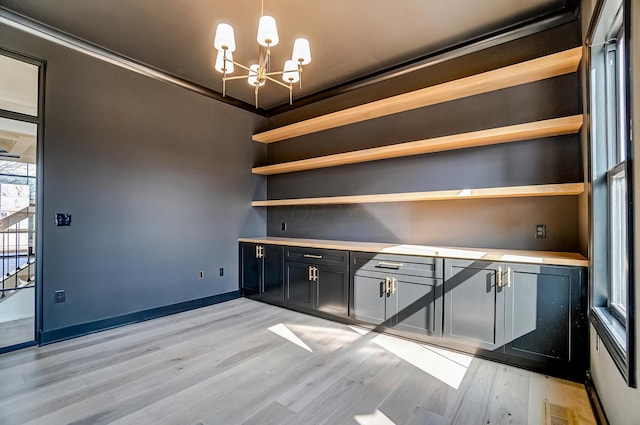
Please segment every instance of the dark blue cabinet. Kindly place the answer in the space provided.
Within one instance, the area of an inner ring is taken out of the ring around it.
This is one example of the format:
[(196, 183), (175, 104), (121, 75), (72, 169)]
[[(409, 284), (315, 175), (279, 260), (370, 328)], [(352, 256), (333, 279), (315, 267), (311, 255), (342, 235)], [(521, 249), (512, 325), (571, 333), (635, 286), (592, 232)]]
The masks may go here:
[(243, 295), (278, 302), (282, 302), (284, 297), (283, 282), (283, 246), (248, 243), (240, 243), (240, 289)]
[(448, 340), (468, 346), (491, 350), (495, 350), (503, 345), (504, 337), (504, 292), (498, 278), (502, 267), (494, 263), (480, 261), (458, 260), (447, 260), (445, 262), (444, 287), (444, 337)]
[(294, 307), (307, 310), (314, 310), (337, 316), (348, 316), (349, 279), (348, 270), (348, 259), (349, 253), (345, 251), (294, 247), (288, 247), (285, 251), (285, 304)]
[(505, 351), (508, 355), (535, 360), (547, 360), (555, 362), (574, 362), (582, 357), (577, 350), (585, 349), (587, 327), (585, 317), (586, 306), (584, 302), (586, 297), (582, 297), (582, 269), (573, 267), (506, 264), (508, 279), (505, 294)]
[(351, 317), (357, 320), (412, 334), (440, 337), (442, 332), (442, 265), (442, 260), (433, 258), (369, 253), (351, 253), (351, 272), (352, 292)]
[(587, 332), (586, 311), (586, 290), (584, 282), (583, 269), (579, 267), (557, 266), (446, 259), (445, 266), (444, 299), (444, 336), (446, 340), (491, 351), (524, 366), (546, 365), (550, 369), (564, 375), (580, 376), (586, 369)]

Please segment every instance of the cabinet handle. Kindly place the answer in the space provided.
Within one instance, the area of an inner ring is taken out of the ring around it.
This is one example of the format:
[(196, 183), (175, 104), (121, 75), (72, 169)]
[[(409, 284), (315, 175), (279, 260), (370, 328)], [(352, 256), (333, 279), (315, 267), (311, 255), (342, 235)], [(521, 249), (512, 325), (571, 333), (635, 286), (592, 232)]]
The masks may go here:
[(498, 287), (502, 287), (502, 268), (500, 265), (498, 268), (498, 273), (497, 277)]
[(392, 294), (395, 294), (396, 290), (396, 285), (397, 281), (395, 277), (393, 278), (392, 279)]
[(305, 258), (322, 259), (323, 257), (322, 255), (306, 254), (304, 254), (303, 257)]
[(313, 281), (313, 268), (314, 267), (310, 266), (308, 268), (308, 279), (309, 281)]
[(256, 258), (260, 258), (260, 246), (258, 245), (256, 245), (256, 255), (255, 253), (256, 257)]
[(403, 263), (395, 263), (383, 261), (380, 261), (376, 267), (383, 268), (387, 268), (398, 269), (404, 265)]
[(386, 277), (385, 280), (385, 292), (388, 298), (389, 295), (390, 297), (390, 283), (391, 279), (388, 277)]
[(314, 269), (314, 281), (318, 282), (318, 268), (316, 267), (312, 268)]
[(511, 286), (511, 270), (509, 266), (507, 269), (507, 287), (510, 288)]

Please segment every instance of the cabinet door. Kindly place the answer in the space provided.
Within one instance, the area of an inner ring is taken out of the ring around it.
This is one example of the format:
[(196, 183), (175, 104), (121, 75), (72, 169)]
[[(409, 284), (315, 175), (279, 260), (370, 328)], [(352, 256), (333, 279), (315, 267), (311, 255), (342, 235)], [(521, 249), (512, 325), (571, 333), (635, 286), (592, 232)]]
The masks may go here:
[(285, 302), (293, 306), (309, 309), (313, 308), (315, 300), (314, 293), (315, 283), (310, 278), (310, 268), (315, 266), (307, 264), (287, 261), (285, 264)]
[(439, 337), (442, 335), (442, 280), (409, 276), (394, 275), (392, 287), (396, 290), (388, 300), (387, 314), (392, 326), (397, 329), (414, 333)]
[(496, 350), (502, 346), (504, 339), (504, 292), (498, 285), (498, 264), (490, 262), (446, 259), (445, 264), (444, 301), (444, 336), (449, 340), (488, 350)]
[(333, 315), (348, 316), (348, 273), (347, 268), (326, 266), (316, 266), (318, 270), (316, 286), (317, 287), (316, 300), (316, 309)]
[(262, 291), (264, 297), (275, 301), (284, 302), (283, 277), (283, 270), (284, 266), (283, 259), (283, 255), (284, 251), (282, 246), (268, 245), (264, 245), (264, 265), (263, 286)]
[(571, 267), (506, 264), (507, 270), (511, 272), (510, 285), (505, 290), (505, 333), (507, 354), (535, 360), (559, 360), (567, 362), (571, 360), (571, 338), (580, 333), (578, 328), (571, 330), (575, 318), (580, 318), (580, 294), (581, 276), (580, 269)]
[(247, 243), (240, 243), (240, 252), (239, 256), (240, 262), (240, 288), (244, 296), (245, 295), (255, 295), (259, 293), (261, 284), (263, 263), (262, 258), (258, 258), (257, 251), (257, 244)]
[(352, 274), (352, 286), (351, 317), (355, 319), (378, 325), (384, 323), (386, 318), (386, 298), (385, 279), (386, 275), (380, 273), (359, 271)]

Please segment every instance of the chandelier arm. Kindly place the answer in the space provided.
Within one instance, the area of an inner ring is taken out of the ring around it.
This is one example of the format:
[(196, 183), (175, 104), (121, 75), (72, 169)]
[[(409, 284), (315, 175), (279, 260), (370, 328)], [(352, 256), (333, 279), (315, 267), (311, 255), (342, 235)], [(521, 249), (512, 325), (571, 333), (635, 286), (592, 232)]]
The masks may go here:
[(289, 89), (289, 85), (281, 82), (268, 76), (266, 76), (266, 79), (284, 87), (288, 89)]
[(233, 80), (246, 79), (249, 77), (246, 75), (241, 75), (237, 76), (232, 76), (224, 78), (224, 80)]
[(227, 59), (227, 61), (232, 62), (234, 65), (239, 67), (245, 70), (250, 71), (251, 71), (250, 68), (243, 65), (239, 63), (232, 60)]
[(265, 74), (266, 76), (279, 75), (283, 75), (284, 73), (284, 71), (281, 71), (277, 72), (270, 72)]

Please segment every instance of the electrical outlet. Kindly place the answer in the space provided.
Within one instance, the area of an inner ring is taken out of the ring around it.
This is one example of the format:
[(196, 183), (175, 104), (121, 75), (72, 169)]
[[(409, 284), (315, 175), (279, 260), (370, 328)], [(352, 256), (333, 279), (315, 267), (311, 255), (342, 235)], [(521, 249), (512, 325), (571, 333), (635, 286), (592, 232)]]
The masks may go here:
[(282, 222), (281, 225), (281, 231), (285, 231), (287, 230), (287, 226), (286, 222)]
[(65, 302), (65, 290), (56, 290), (54, 293), (55, 299), (55, 303), (61, 303)]
[(546, 238), (546, 225), (542, 224), (537, 224), (535, 227), (535, 238)]
[(205, 276), (204, 271), (200, 271), (198, 277), (198, 279), (204, 279)]
[(219, 270), (219, 276), (224, 276), (224, 268), (221, 267)]

